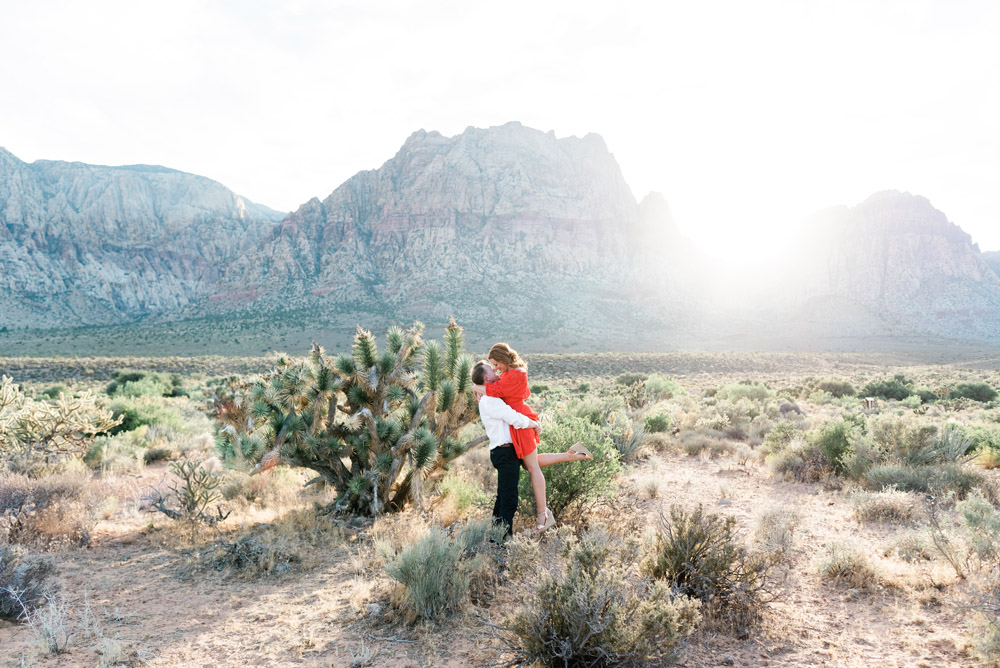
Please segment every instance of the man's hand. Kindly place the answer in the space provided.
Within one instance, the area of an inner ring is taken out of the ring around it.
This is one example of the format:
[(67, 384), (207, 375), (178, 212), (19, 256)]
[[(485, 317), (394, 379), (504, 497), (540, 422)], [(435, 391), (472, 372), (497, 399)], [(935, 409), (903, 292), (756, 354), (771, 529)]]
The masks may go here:
[(536, 422), (534, 422), (534, 426), (532, 427), (536, 433), (536, 434), (540, 439), (541, 432), (541, 428), (540, 423)]
[(485, 394), (485, 385), (473, 385), (473, 391), (477, 400), (481, 399)]

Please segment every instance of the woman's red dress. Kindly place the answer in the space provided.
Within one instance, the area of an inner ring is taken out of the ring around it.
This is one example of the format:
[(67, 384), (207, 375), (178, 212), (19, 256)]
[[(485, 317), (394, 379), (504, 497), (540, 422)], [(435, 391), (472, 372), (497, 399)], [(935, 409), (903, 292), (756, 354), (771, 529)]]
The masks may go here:
[[(519, 413), (537, 421), (539, 416), (523, 402), (531, 395), (527, 382), (527, 373), (522, 369), (512, 368), (502, 374), (498, 381), (485, 386), (486, 395), (503, 399), (507, 405)], [(538, 433), (533, 429), (517, 429), (511, 426), (510, 431), (513, 445), (518, 458), (522, 458), (535, 450), (539, 442)]]

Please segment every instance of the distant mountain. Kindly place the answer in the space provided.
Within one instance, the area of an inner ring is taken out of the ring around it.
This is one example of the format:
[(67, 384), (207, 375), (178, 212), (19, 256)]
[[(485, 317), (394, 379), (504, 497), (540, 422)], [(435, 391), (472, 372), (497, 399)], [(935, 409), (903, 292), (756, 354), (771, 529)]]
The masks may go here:
[(1000, 278), (1000, 251), (989, 251), (982, 253), (982, 257), (987, 264), (994, 272)]
[[(152, 331), (191, 332), (216, 342), (223, 328), (229, 345), (265, 347), (280, 339), (306, 346), (310, 338), (342, 341), (358, 322), (373, 328), (416, 320), (442, 326), (451, 314), (479, 340), (507, 339), (537, 350), (719, 348), (752, 349), (838, 349), (846, 341), (935, 337), (1000, 342), (1000, 253), (981, 254), (968, 235), (922, 197), (894, 191), (875, 194), (857, 206), (826, 208), (807, 224), (785, 260), (729, 280), (680, 234), (664, 196), (653, 192), (637, 203), (612, 155), (599, 135), (562, 138), (513, 123), (486, 129), (470, 128), (452, 138), (421, 130), (410, 135), (396, 155), (377, 169), (357, 173), (322, 200), (314, 197), (287, 216), (250, 202), (208, 179), (158, 166), (106, 167), (43, 160), (28, 165), (0, 148), (0, 329), (141, 322)], [(187, 320), (183, 327), (161, 322)]]
[(811, 320), (833, 334), (930, 335), (961, 338), (1000, 339), (1000, 278), (990, 268), (969, 235), (931, 205), (926, 198), (896, 191), (887, 191), (873, 195), (856, 207), (836, 207), (820, 212), (806, 229), (804, 239), (792, 256), (798, 259), (783, 276), (779, 302), (784, 306), (789, 323)]
[(51, 327), (122, 322), (172, 311), (211, 291), (222, 273), (244, 248), (254, 245), (283, 214), (245, 200), (211, 179), (156, 166), (139, 165), (114, 167), (42, 160), (27, 164), (0, 147), (0, 324), (6, 327), (35, 326)]
[(465, 325), (515, 336), (596, 336), (602, 340), (629, 339), (639, 329), (683, 318), (691, 306), (677, 290), (682, 264), (691, 260), (662, 197), (654, 196), (639, 207), (616, 162), (598, 134), (563, 139), (513, 123), (488, 129), (469, 128), (455, 138), (421, 130), (411, 135), (396, 155), (377, 170), (359, 172), (323, 200), (309, 200), (230, 267), (209, 305), (218, 310), (297, 308), (317, 312), (367, 312), (404, 320), (413, 317), (442, 322), (452, 313)]

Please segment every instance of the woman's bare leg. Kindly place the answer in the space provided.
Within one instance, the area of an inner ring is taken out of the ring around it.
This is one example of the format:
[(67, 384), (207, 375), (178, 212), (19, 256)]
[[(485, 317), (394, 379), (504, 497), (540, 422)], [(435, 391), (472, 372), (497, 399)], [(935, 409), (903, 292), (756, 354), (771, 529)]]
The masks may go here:
[(522, 465), (528, 472), (531, 481), (536, 503), (536, 509), (539, 526), (544, 525), (546, 517), (546, 488), (544, 476), (539, 465), (539, 456), (536, 448), (536, 450), (522, 458)]
[(563, 453), (544, 453), (538, 454), (538, 466), (541, 468), (559, 463), (588, 460), (586, 455), (569, 450)]

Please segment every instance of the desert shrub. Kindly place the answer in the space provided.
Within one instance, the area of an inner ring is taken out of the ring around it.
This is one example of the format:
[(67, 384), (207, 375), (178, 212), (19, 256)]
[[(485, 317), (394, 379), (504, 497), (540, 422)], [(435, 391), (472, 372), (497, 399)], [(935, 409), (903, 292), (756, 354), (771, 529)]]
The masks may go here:
[[(597, 498), (611, 492), (621, 468), (618, 452), (611, 440), (601, 427), (582, 418), (570, 416), (558, 416), (555, 422), (544, 424), (539, 452), (558, 453), (567, 451), (571, 445), (579, 441), (586, 445), (595, 458), (591, 461), (573, 462), (546, 467), (543, 471), (546, 481), (547, 505), (557, 516), (568, 511), (580, 511)], [(534, 513), (534, 500), (529, 476), (521, 475), (519, 484), (520, 512), (530, 514)]]
[(259, 532), (251, 532), (240, 536), (232, 541), (224, 540), (215, 544), (213, 552), (209, 558), (211, 566), (217, 570), (231, 570), (252, 575), (279, 575), (291, 571), (294, 565), (301, 562), (301, 555), (270, 536), (263, 535)]
[(934, 552), (932, 547), (920, 532), (910, 531), (900, 535), (888, 545), (885, 551), (885, 556), (894, 555), (906, 562), (927, 561), (933, 560)]
[(900, 401), (914, 394), (913, 382), (900, 373), (889, 379), (882, 379), (868, 383), (862, 390), (861, 395), (868, 397), (875, 397), (890, 400), (895, 400)]
[(588, 533), (578, 542), (569, 540), (562, 550), (561, 563), (542, 572), (537, 585), (528, 591), (523, 606), (506, 620), (501, 637), (504, 646), (500, 665), (514, 666), (539, 665), (552, 667), (579, 666), (612, 666), (635, 667), (673, 663), (678, 657), (681, 641), (693, 631), (699, 619), (698, 602), (675, 591), (666, 583), (637, 577), (631, 552), (608, 535)]
[(766, 456), (765, 461), (774, 472), (788, 476), (800, 482), (814, 482), (822, 480), (831, 469), (831, 465), (818, 446), (804, 439), (796, 438), (789, 445)]
[(471, 507), (488, 503), (488, 498), (482, 487), (476, 482), (457, 475), (448, 475), (441, 480), (438, 489), (441, 496), (452, 500), (458, 512), (462, 512)]
[(800, 439), (802, 435), (802, 431), (795, 426), (792, 422), (786, 421), (780, 421), (771, 429), (767, 432), (760, 449), (767, 455), (780, 452), (790, 446), (793, 441)]
[(134, 430), (142, 426), (162, 425), (180, 431), (184, 429), (184, 417), (175, 409), (170, 407), (155, 399), (141, 397), (120, 398), (111, 404), (111, 409), (115, 417), (121, 417), (122, 421), (118, 426), (108, 431), (108, 434), (113, 435)]
[(624, 398), (619, 395), (608, 395), (592, 394), (569, 402), (561, 411), (564, 416), (581, 418), (595, 425), (604, 425), (608, 423), (612, 415), (626, 413), (626, 406)]
[(911, 494), (891, 488), (886, 488), (878, 492), (858, 492), (852, 499), (854, 517), (861, 521), (890, 522), (909, 522), (914, 520), (917, 515), (918, 500)]
[(737, 401), (741, 399), (745, 399), (759, 403), (764, 402), (774, 397), (774, 393), (764, 384), (755, 382), (745, 381), (740, 383), (727, 385), (720, 387), (716, 392), (715, 397), (720, 400), (724, 400)]
[(97, 521), (99, 490), (86, 476), (75, 474), (63, 474), (34, 479), (22, 474), (0, 473), (0, 543), (13, 543), (48, 548), (63, 543), (86, 545), (90, 543), (90, 532)]
[(436, 620), (456, 611), (469, 599), (470, 575), (482, 562), (476, 556), (485, 554), (487, 559), (496, 560), (499, 556), (498, 547), (504, 536), (505, 530), (502, 526), (493, 524), (489, 517), (469, 523), (450, 534), (433, 527), (423, 536), (401, 550), (385, 568), (386, 573), (404, 587), (406, 593), (398, 601), (398, 605), (408, 614), (410, 620)]
[(550, 386), (543, 384), (534, 384), (530, 387), (530, 391), (533, 395), (536, 394), (543, 394), (548, 392), (552, 389)]
[(69, 392), (68, 388), (64, 385), (60, 384), (56, 384), (47, 388), (40, 393), (47, 399), (57, 399), (64, 394), (68, 394)]
[(978, 402), (987, 403), (996, 400), (998, 396), (997, 391), (987, 383), (981, 382), (966, 382), (957, 384), (948, 397), (952, 399), (965, 398)]
[(629, 387), (637, 383), (640, 383), (646, 380), (648, 376), (646, 374), (636, 373), (627, 373), (618, 376), (615, 381), (620, 386)]
[(734, 444), (726, 439), (722, 433), (714, 431), (705, 432), (686, 430), (678, 434), (682, 450), (689, 455), (698, 455), (705, 452), (714, 457), (730, 454), (734, 451)]
[(177, 374), (169, 375), (155, 372), (132, 370), (120, 370), (113, 373), (113, 380), (106, 386), (106, 392), (109, 396), (120, 397), (165, 397), (187, 396), (188, 392), (183, 387), (183, 379)]
[(773, 506), (763, 510), (758, 517), (753, 539), (755, 544), (765, 553), (772, 556), (775, 561), (784, 562), (789, 558), (794, 542), (794, 533), (800, 521), (800, 516), (795, 510), (783, 507)]
[(226, 518), (230, 513), (223, 511), (221, 507), (211, 505), (222, 496), (217, 490), (222, 483), (222, 478), (203, 467), (200, 462), (185, 460), (178, 462), (173, 462), (170, 467), (172, 473), (178, 478), (177, 482), (169, 484), (166, 492), (158, 488), (151, 489), (146, 497), (150, 509), (158, 511), (172, 519), (179, 520), (193, 524), (197, 523), (214, 525)]
[(769, 578), (772, 570), (778, 563), (776, 555), (748, 551), (736, 535), (735, 518), (705, 513), (701, 505), (691, 512), (675, 505), (670, 508), (669, 517), (661, 516), (659, 525), (648, 547), (643, 567), (646, 572), (670, 585), (674, 590), (702, 601), (704, 614), (720, 627), (743, 634), (760, 621), (765, 607), (773, 594), (769, 587)]
[(963, 436), (968, 439), (972, 450), (983, 452), (991, 452), (1000, 454), (1000, 426), (993, 424), (977, 424), (963, 427)]
[(671, 422), (670, 415), (666, 413), (658, 413), (653, 415), (649, 415), (645, 417), (644, 422), (645, 431), (652, 433), (661, 433), (669, 430)]
[(55, 587), (47, 579), (53, 571), (53, 563), (48, 559), (30, 556), (19, 546), (0, 544), (0, 619), (15, 620), (22, 619), (30, 615), (37, 608), (46, 603)]
[(862, 481), (868, 489), (881, 490), (892, 488), (907, 492), (930, 493), (953, 492), (958, 499), (965, 498), (972, 490), (985, 485), (985, 479), (982, 473), (969, 467), (953, 463), (914, 466), (910, 464), (883, 464), (872, 466), (864, 475)]
[(664, 375), (654, 374), (645, 379), (645, 387), (650, 397), (656, 400), (665, 400), (680, 396), (686, 395), (687, 391), (675, 379)]
[(880, 574), (868, 558), (858, 550), (850, 546), (834, 543), (829, 546), (827, 555), (822, 561), (819, 568), (820, 576), (837, 584), (842, 585), (855, 589), (871, 589), (881, 584), (883, 580)]
[(858, 431), (859, 427), (855, 421), (843, 418), (838, 418), (824, 423), (819, 430), (809, 435), (810, 441), (816, 445), (823, 456), (837, 472), (843, 471), (843, 459), (850, 446), (852, 435)]
[(855, 396), (856, 392), (855, 388), (849, 381), (835, 378), (827, 378), (820, 380), (817, 384), (817, 390), (828, 393), (834, 397), (838, 398)]

